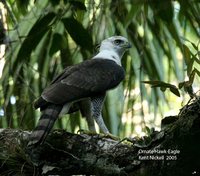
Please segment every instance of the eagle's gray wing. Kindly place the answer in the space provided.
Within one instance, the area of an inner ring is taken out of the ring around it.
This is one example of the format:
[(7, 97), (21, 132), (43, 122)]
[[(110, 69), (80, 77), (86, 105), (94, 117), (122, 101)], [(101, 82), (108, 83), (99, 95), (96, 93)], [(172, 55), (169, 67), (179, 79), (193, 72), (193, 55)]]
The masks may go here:
[(68, 102), (76, 101), (83, 98), (94, 96), (97, 94), (102, 93), (117, 86), (121, 82), (124, 77), (124, 72), (123, 68), (116, 64), (115, 62), (103, 59), (92, 59), (94, 60), (89, 60), (77, 65), (68, 68), (51, 83), (49, 87), (44, 90), (41, 96), (45, 101), (55, 104), (64, 104)]

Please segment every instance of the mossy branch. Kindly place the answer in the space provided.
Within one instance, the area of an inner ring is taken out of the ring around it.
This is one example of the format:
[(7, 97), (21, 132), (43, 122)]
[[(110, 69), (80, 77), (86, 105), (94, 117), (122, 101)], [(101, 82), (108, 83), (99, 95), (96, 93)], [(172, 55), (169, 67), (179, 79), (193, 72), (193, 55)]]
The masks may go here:
[(92, 175), (133, 175), (142, 176), (146, 175), (150, 176), (159, 175), (164, 175), (168, 176), (175, 175), (189, 175), (200, 172), (200, 149), (200, 104), (199, 100), (195, 100), (181, 109), (180, 113), (176, 116), (166, 117), (163, 121), (163, 128), (160, 132), (154, 131), (146, 137), (140, 138), (131, 138), (121, 141), (117, 141), (105, 136), (94, 134), (75, 134), (69, 133), (63, 130), (56, 130), (51, 133), (44, 144), (38, 147), (29, 149), (26, 147), (30, 132), (12, 129), (3, 129), (0, 133), (0, 171), (1, 175), (6, 175), (10, 174), (17, 175), (71, 175), (79, 174)]

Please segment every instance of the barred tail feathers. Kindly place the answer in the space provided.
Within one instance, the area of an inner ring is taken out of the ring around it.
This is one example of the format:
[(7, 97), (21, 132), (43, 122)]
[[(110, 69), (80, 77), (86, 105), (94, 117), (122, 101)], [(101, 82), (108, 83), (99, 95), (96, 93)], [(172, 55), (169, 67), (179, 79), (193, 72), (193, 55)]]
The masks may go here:
[(50, 105), (44, 110), (43, 110), (42, 114), (39, 120), (38, 124), (31, 134), (29, 140), (28, 146), (34, 145), (38, 145), (43, 143), (45, 140), (47, 136), (53, 127), (54, 124), (59, 115), (60, 111), (62, 110), (62, 106), (58, 105)]

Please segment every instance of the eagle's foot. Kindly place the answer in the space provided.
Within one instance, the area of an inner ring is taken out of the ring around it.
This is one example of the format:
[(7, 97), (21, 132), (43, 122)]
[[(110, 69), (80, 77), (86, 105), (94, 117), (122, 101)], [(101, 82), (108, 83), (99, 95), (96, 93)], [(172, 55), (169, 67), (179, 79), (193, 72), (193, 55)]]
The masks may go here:
[(95, 135), (97, 135), (101, 138), (108, 138), (112, 139), (116, 141), (119, 141), (121, 139), (119, 137), (114, 135), (110, 133), (98, 133), (94, 131), (87, 130), (81, 129), (80, 129), (76, 132), (79, 134)]

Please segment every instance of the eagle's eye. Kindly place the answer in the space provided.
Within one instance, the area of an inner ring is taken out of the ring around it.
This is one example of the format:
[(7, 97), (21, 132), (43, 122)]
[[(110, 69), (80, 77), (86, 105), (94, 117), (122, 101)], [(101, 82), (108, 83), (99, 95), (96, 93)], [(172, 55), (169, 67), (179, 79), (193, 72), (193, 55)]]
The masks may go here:
[(120, 44), (124, 43), (124, 41), (119, 39), (115, 39), (117, 40), (114, 40), (114, 44), (116, 45), (120, 45)]

